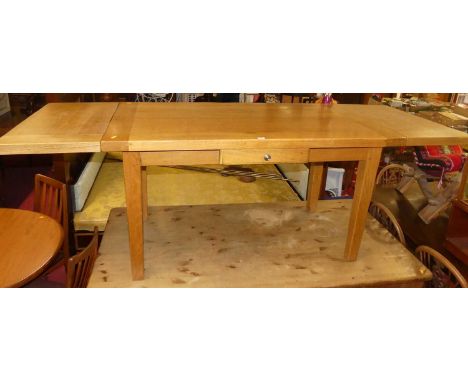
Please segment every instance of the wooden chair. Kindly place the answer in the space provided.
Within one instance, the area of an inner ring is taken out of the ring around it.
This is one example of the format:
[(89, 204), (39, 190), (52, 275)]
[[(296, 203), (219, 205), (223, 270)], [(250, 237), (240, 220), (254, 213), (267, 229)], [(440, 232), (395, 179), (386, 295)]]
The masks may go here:
[(381, 224), (396, 238), (406, 247), (406, 242), (404, 234), (396, 218), (388, 208), (382, 204), (378, 202), (371, 202), (369, 209), (369, 213)]
[(35, 177), (34, 200), (34, 210), (55, 219), (58, 223), (62, 225), (64, 232), (64, 238), (62, 248), (64, 262), (66, 262), (70, 256), (69, 239), (68, 208), (68, 197), (66, 185), (61, 182), (46, 176), (37, 173)]
[(98, 254), (98, 234), (99, 232), (96, 226), (94, 230), (93, 238), (88, 246), (83, 251), (76, 255), (69, 258), (66, 265), (67, 273), (66, 288), (86, 288), (93, 269), (94, 264)]
[(61, 282), (50, 281), (46, 278), (39, 277), (24, 286), (26, 288), (61, 288), (65, 287), (70, 288), (86, 288), (91, 275), (96, 258), (98, 254), (98, 228), (95, 226), (94, 231), (93, 238), (87, 247), (83, 251), (67, 260), (66, 267), (66, 278), (65, 283)]
[(391, 188), (396, 188), (400, 182), (402, 178), (405, 173), (405, 166), (398, 164), (389, 164), (381, 169), (377, 176), (376, 180), (376, 184), (384, 187)]
[(422, 245), (422, 246), (417, 247), (415, 253), (418, 258), (432, 273), (433, 277), (429, 284), (430, 287), (459, 287), (464, 288), (468, 287), (468, 284), (466, 280), (451, 262), (439, 252), (427, 246)]

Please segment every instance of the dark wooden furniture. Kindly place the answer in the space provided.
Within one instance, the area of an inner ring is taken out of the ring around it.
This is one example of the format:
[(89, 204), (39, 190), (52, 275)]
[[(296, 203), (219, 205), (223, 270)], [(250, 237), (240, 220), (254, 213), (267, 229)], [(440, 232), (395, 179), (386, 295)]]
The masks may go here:
[(64, 235), (62, 248), (63, 254), (63, 260), (67, 260), (70, 256), (69, 241), (68, 218), (68, 198), (67, 189), (65, 184), (56, 180), (40, 174), (36, 174), (35, 178), (34, 201), (34, 210), (50, 217), (59, 223), (63, 228)]
[(95, 226), (94, 231), (93, 238), (88, 246), (80, 253), (68, 259), (67, 264), (67, 276), (66, 287), (71, 288), (86, 288), (94, 266), (94, 264), (98, 254), (98, 228)]
[(360, 104), (364, 103), (364, 94), (362, 93), (332, 93), (332, 96), (334, 100), (341, 104)]
[(381, 169), (377, 176), (376, 180), (376, 184), (379, 185), (390, 188), (396, 188), (400, 182), (405, 172), (403, 165), (397, 164), (389, 164)]
[(25, 285), (28, 288), (61, 288), (65, 287), (72, 288), (86, 288), (98, 253), (98, 227), (95, 226), (92, 240), (84, 250), (78, 254), (68, 259), (65, 265), (66, 279), (61, 282), (52, 281), (46, 278), (37, 278)]
[(465, 198), (465, 189), (467, 185), (468, 177), (468, 159), (465, 163), (462, 174), (461, 182), (461, 186), (457, 195), (457, 197), (452, 203), (452, 212), (449, 219), (446, 236), (446, 241), (444, 242), (444, 246), (459, 259), (465, 264), (468, 264), (468, 199)]
[(425, 197), (420, 190), (417, 184), (413, 184), (404, 195), (400, 193), (393, 188), (388, 188), (382, 185), (376, 185), (372, 198), (372, 202), (379, 202), (386, 206), (398, 220), (406, 236), (408, 246), (414, 249), (420, 245), (427, 245), (441, 252), (446, 230), (448, 219), (448, 215), (446, 211), (428, 224), (425, 224), (418, 215), (418, 211), (425, 206), (427, 202)]
[(452, 202), (452, 211), (449, 219), (446, 236), (446, 241), (444, 242), (444, 246), (459, 259), (468, 265), (468, 201), (464, 200), (456, 200)]
[(426, 245), (436, 250), (441, 253), (451, 261), (460, 271), (465, 278), (468, 278), (468, 264), (461, 261), (445, 244), (447, 229), (452, 210), (450, 209), (444, 212), (428, 224), (426, 224), (418, 217), (418, 211), (426, 205), (427, 201), (425, 197), (420, 190), (418, 184), (413, 184), (404, 195), (391, 188), (386, 188), (381, 185), (376, 185), (372, 199), (381, 203), (388, 207), (399, 222), (405, 234), (407, 245), (412, 250), (421, 245)]
[(283, 103), (313, 103), (317, 98), (316, 93), (280, 93), (280, 102)]
[(56, 220), (44, 214), (26, 210), (12, 209), (0, 209), (0, 287), (18, 287), (23, 285), (37, 277), (46, 268), (53, 258), (62, 244), (63, 236), (63, 230)]
[(400, 225), (395, 217), (390, 210), (381, 203), (377, 202), (371, 202), (369, 209), (369, 213), (380, 223), (396, 238), (406, 247), (406, 242), (405, 237)]
[(425, 245), (417, 247), (415, 253), (418, 258), (432, 273), (432, 280), (428, 282), (428, 286), (433, 287), (458, 287), (467, 288), (468, 284), (466, 280), (454, 265), (446, 258), (442, 254), (431, 248)]
[(9, 93), (8, 95), (12, 114), (21, 114), (25, 116), (29, 116), (42, 107), (46, 102), (44, 94), (38, 93)]

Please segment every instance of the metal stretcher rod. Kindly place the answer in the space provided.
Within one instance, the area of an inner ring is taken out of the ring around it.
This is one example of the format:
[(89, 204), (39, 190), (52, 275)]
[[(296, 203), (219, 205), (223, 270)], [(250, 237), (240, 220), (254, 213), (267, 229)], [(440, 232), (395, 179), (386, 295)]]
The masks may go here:
[(179, 169), (186, 170), (203, 172), (212, 173), (217, 173), (222, 175), (233, 176), (246, 176), (250, 177), (277, 180), (294, 182), (298, 182), (297, 180), (293, 180), (285, 178), (278, 174), (264, 173), (255, 172), (251, 171), (246, 171), (231, 169), (220, 169), (200, 167), (188, 166), (184, 166), (179, 165), (175, 166), (161, 166), (166, 167)]

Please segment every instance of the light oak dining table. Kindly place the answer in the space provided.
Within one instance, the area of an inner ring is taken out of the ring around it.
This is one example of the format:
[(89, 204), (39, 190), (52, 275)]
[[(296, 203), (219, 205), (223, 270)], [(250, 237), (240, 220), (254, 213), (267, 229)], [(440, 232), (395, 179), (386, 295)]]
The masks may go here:
[(133, 280), (144, 279), (144, 222), (147, 216), (146, 177), (146, 165), (190, 165), (282, 163), (310, 163), (307, 208), (312, 212), (316, 210), (323, 174), (324, 162), (343, 161), (358, 161), (357, 178), (343, 255), (346, 260), (352, 261), (357, 258), (382, 149), (391, 146), (403, 146), (468, 144), (467, 134), (386, 106), (372, 105), (266, 104), (218, 103), (65, 103), (47, 105), (0, 138), (0, 155), (119, 151), (123, 153), (123, 161), (129, 233), (130, 259)]
[(46, 215), (36, 212), (18, 209), (0, 208), (0, 287), (18, 287), (23, 285), (32, 280), (40, 274), (51, 261), (58, 251), (62, 244), (64, 234), (62, 227), (58, 222)]

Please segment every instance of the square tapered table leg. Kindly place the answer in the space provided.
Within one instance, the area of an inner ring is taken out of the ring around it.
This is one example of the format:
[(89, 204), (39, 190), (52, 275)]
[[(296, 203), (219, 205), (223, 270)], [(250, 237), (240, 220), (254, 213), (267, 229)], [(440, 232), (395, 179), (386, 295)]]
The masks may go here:
[(144, 279), (144, 258), (143, 205), (142, 178), (140, 152), (123, 152), (123, 164), (127, 211), (131, 264), (132, 276), (133, 280), (140, 280)]
[(310, 163), (309, 176), (308, 180), (307, 201), (307, 206), (310, 211), (315, 211), (317, 206), (318, 200), (319, 199), (322, 185), (322, 181), (324, 170), (324, 166), (322, 162)]
[(345, 250), (345, 259), (353, 261), (356, 260), (365, 226), (369, 206), (372, 196), (381, 153), (381, 148), (368, 148), (366, 158), (359, 160), (355, 190), (348, 227), (348, 232)]

